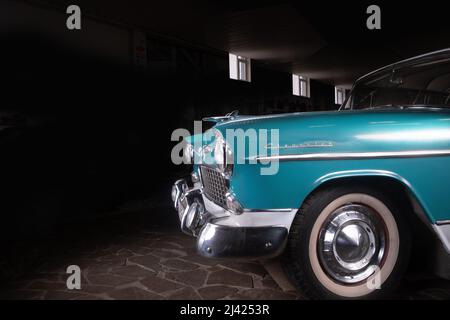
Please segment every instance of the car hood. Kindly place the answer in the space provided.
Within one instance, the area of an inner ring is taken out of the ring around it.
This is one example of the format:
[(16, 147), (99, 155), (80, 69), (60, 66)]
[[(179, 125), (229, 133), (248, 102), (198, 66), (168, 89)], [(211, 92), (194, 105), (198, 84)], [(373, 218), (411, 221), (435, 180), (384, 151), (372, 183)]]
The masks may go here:
[[(249, 158), (273, 152), (283, 155), (307, 153), (338, 152), (362, 152), (403, 151), (423, 149), (434, 149), (449, 148), (448, 142), (450, 138), (450, 110), (429, 110), (425, 109), (411, 110), (365, 110), (349, 111), (309, 112), (262, 116), (238, 116), (233, 119), (220, 122), (215, 125), (212, 130), (218, 130), (228, 143), (236, 144), (236, 137), (230, 137), (230, 133), (238, 131), (242, 134), (250, 136), (256, 132), (257, 148), (247, 148), (245, 157)], [(264, 132), (267, 132), (267, 139), (264, 141)]]

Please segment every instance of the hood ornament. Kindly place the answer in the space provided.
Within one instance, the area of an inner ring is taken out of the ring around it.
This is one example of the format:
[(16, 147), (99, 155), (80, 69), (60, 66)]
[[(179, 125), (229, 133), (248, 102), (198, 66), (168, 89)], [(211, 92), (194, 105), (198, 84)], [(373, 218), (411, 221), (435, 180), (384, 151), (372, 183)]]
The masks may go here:
[(210, 117), (206, 117), (202, 119), (203, 121), (212, 122), (221, 122), (234, 119), (239, 115), (239, 111), (237, 110), (235, 110), (231, 112), (226, 114), (225, 116), (218, 116)]

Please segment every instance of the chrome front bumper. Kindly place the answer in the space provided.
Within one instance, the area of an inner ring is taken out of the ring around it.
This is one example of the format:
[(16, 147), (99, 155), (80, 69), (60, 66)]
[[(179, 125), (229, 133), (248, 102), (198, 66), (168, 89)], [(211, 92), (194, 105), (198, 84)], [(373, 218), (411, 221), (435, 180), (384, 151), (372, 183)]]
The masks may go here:
[[(284, 224), (273, 225), (271, 221), (267, 221), (268, 225), (264, 225), (264, 214), (259, 214), (258, 223), (254, 223), (254, 213), (244, 213), (239, 216), (234, 215), (222, 208), (214, 207), (203, 194), (200, 186), (189, 188), (184, 179), (176, 181), (172, 190), (172, 200), (178, 213), (182, 231), (197, 238), (197, 250), (199, 254), (206, 257), (223, 258), (238, 258), (253, 259), (270, 258), (278, 255), (283, 251), (287, 241), (288, 229)], [(289, 212), (283, 211), (284, 216), (286, 221), (293, 221), (290, 217), (285, 216)], [(271, 211), (269, 216), (277, 212)], [(236, 216), (240, 221), (235, 222)]]

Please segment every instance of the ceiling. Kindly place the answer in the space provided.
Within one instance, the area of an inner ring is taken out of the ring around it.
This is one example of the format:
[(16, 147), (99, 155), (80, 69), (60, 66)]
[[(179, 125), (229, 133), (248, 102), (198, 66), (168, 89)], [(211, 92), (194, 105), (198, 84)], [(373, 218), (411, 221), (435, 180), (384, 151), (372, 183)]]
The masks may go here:
[[(450, 47), (450, 23), (444, 1), (427, 1), (427, 6), (409, 1), (395, 1), (380, 3), (382, 30), (367, 30), (366, 25), (366, 8), (373, 2), (364, 0), (352, 5), (346, 1), (325, 2), (309, 1), (271, 1), (267, 0), (253, 1), (195, 1), (167, 0), (159, 2), (134, 0), (122, 1), (94, 0), (77, 0), (84, 13), (144, 28), (154, 33), (182, 40), (202, 47), (239, 54), (252, 58), (269, 68), (294, 73), (300, 73), (322, 81), (339, 85), (349, 85), (358, 77), (378, 67), (412, 56), (434, 50)], [(63, 6), (71, 4), (72, 0), (52, 0)]]

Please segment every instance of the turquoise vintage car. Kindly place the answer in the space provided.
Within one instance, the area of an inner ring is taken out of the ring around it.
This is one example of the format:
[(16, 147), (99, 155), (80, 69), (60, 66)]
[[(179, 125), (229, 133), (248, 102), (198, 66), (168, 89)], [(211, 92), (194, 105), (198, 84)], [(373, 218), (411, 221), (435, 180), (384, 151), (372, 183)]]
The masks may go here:
[(366, 75), (356, 81), (347, 99), (337, 112), (314, 112), (261, 116), (241, 116), (234, 112), (225, 116), (205, 119), (216, 122), (213, 128), (203, 133), (186, 138), (185, 157), (194, 164), (190, 182), (178, 179), (172, 190), (172, 199), (179, 215), (182, 230), (197, 237), (198, 252), (205, 257), (257, 259), (280, 257), (287, 274), (297, 288), (312, 298), (372, 298), (387, 294), (397, 285), (409, 262), (411, 250), (432, 252), (434, 268), (442, 277), (450, 277), (450, 48), (389, 65)]

